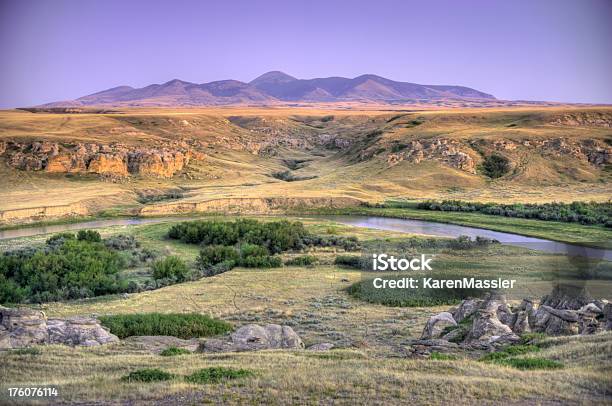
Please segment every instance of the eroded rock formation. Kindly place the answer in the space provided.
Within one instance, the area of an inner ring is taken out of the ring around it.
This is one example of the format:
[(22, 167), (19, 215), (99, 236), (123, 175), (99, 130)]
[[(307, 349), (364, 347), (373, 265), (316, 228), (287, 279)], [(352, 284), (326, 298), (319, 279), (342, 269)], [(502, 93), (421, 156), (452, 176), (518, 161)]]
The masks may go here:
[(491, 294), (485, 299), (468, 299), (461, 302), (457, 307), (430, 317), (419, 340), (414, 343), (417, 347), (436, 347), (441, 348), (461, 346), (467, 348), (485, 349), (490, 350), (520, 341), (519, 335), (528, 332), (540, 332), (552, 335), (593, 334), (600, 331), (612, 329), (612, 305), (604, 300), (591, 302), (576, 310), (566, 309), (557, 309), (544, 304), (537, 306), (526, 298), (516, 308), (511, 309), (502, 295)]
[(0, 350), (14, 349), (43, 344), (62, 344), (72, 346), (95, 346), (119, 341), (117, 337), (109, 332), (95, 318), (79, 317), (74, 317), (66, 319), (47, 319), (46, 315), (41, 311), (26, 309), (5, 308), (0, 306)]
[(28, 143), (12, 142), (3, 142), (0, 153), (6, 156), (8, 164), (15, 168), (28, 171), (44, 171), (50, 173), (87, 173), (113, 177), (125, 177), (131, 175), (138, 175), (149, 177), (169, 178), (184, 169), (191, 159), (204, 159), (204, 155), (191, 149), (187, 143), (177, 142), (157, 145), (153, 147), (143, 147), (129, 146), (117, 143), (107, 145), (92, 143), (80, 143), (67, 146), (47, 141)]

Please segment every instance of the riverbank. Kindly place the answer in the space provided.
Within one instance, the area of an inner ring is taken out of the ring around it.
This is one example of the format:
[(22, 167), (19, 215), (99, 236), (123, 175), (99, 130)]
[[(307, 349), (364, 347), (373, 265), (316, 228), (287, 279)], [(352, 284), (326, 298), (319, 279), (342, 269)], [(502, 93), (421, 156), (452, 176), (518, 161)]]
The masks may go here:
[(422, 210), (413, 208), (382, 208), (360, 207), (354, 208), (336, 209), (332, 210), (326, 209), (318, 209), (315, 214), (328, 215), (358, 215), (375, 216), (428, 221), (472, 227), (545, 239), (560, 242), (596, 248), (612, 249), (612, 229), (601, 226), (594, 226), (560, 222), (512, 218), (475, 213), (446, 212)]

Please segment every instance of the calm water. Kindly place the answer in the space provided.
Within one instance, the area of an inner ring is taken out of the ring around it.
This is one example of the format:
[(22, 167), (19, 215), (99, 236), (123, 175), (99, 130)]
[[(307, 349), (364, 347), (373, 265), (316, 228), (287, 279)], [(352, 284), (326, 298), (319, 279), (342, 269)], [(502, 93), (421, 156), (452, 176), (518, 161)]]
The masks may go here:
[[(592, 258), (604, 259), (612, 261), (612, 250), (590, 248), (542, 239), (470, 227), (426, 221), (368, 216), (320, 216), (323, 218), (344, 224), (381, 230), (419, 234), (443, 237), (456, 237), (465, 235), (473, 238), (479, 236), (497, 240), (504, 244), (524, 247), (545, 252), (586, 256)], [(61, 232), (73, 230), (99, 228), (114, 226), (123, 226), (160, 223), (164, 222), (193, 220), (193, 217), (167, 217), (163, 218), (123, 218), (91, 221), (78, 223), (31, 227), (10, 230), (0, 231), (0, 239), (8, 239)]]
[(328, 219), (344, 224), (361, 227), (399, 232), (420, 234), (443, 237), (457, 237), (465, 235), (473, 238), (477, 236), (498, 240), (503, 244), (524, 247), (540, 251), (563, 254), (585, 256), (591, 258), (612, 260), (612, 250), (590, 248), (542, 239), (464, 226), (417, 220), (401, 219), (371, 216), (327, 216)]

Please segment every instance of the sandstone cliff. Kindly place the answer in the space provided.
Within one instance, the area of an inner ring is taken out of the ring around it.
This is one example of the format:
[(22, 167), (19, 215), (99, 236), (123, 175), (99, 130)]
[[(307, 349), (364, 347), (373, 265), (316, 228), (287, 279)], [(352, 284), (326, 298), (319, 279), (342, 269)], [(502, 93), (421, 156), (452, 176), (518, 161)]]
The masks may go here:
[(152, 147), (137, 147), (114, 143), (108, 145), (93, 143), (80, 143), (72, 145), (67, 145), (45, 141), (28, 143), (8, 141), (0, 144), (0, 154), (4, 155), (9, 166), (26, 171), (44, 171), (50, 173), (87, 173), (113, 177), (125, 177), (131, 175), (138, 175), (149, 177), (169, 178), (184, 169), (192, 158), (200, 160), (205, 158), (203, 154), (193, 150), (185, 143), (169, 143)]

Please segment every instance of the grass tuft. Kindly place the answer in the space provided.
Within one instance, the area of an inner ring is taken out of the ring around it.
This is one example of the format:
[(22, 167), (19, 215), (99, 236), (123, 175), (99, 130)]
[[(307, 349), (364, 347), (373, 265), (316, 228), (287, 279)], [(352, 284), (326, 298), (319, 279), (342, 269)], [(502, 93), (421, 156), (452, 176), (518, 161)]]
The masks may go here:
[(235, 369), (223, 367), (212, 367), (201, 369), (185, 377), (186, 382), (201, 384), (218, 383), (224, 380), (228, 380), (241, 378), (254, 375), (252, 371), (244, 369)]
[(430, 355), (430, 360), (437, 360), (441, 361), (454, 360), (458, 360), (457, 356), (451, 354), (447, 354), (438, 352), (432, 352)]
[(175, 356), (182, 355), (191, 354), (191, 351), (188, 350), (183, 348), (173, 347), (169, 347), (165, 349), (159, 354), (162, 356)]
[(173, 314), (146, 313), (140, 314), (103, 316), (99, 318), (103, 326), (109, 328), (110, 332), (122, 339), (132, 336), (172, 336), (184, 339), (212, 336), (222, 334), (230, 331), (233, 329), (231, 325), (224, 321), (212, 318), (206, 315), (196, 314)]
[(173, 379), (176, 376), (160, 369), (154, 368), (147, 368), (134, 371), (122, 377), (121, 380), (127, 382), (148, 382), (165, 381)]

